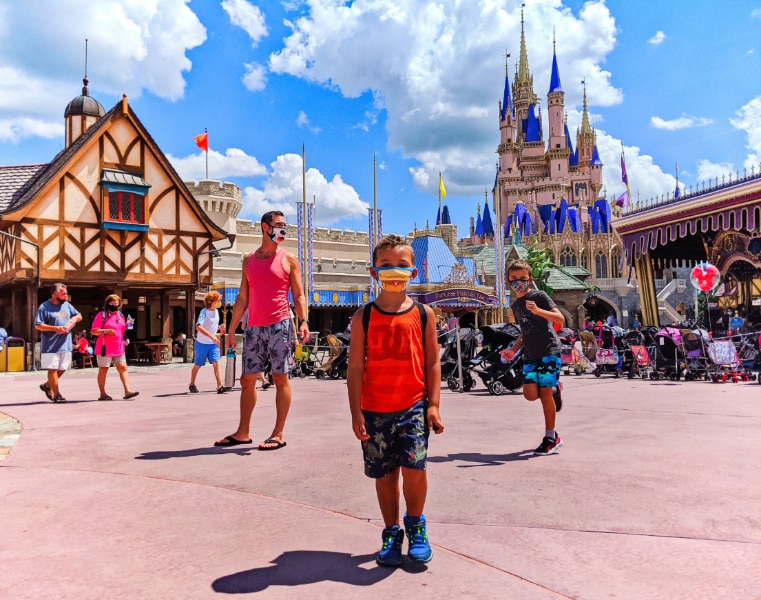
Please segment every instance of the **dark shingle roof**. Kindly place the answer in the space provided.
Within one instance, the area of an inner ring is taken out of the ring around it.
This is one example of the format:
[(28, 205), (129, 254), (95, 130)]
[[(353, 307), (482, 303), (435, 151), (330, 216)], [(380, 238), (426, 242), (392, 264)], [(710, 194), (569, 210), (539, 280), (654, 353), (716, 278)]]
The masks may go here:
[(40, 165), (10, 166), (4, 167), (0, 167), (0, 214), (6, 211), (14, 202), (29, 182), (37, 176), (37, 175), (49, 165)]

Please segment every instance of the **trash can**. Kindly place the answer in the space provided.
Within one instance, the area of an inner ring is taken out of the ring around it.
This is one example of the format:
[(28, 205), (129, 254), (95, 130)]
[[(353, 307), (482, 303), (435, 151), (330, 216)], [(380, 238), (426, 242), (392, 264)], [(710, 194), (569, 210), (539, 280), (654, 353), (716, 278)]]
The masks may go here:
[(14, 372), (26, 370), (26, 341), (22, 338), (8, 337), (1, 353), (0, 351), (0, 372)]

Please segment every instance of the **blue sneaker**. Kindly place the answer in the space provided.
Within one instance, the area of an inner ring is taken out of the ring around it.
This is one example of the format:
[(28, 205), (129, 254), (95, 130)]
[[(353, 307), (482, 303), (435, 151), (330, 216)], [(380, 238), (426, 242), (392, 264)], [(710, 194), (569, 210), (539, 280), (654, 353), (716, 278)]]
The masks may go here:
[(404, 519), (404, 526), (409, 542), (408, 556), (411, 561), (425, 563), (431, 560), (432, 556), (432, 549), (429, 543), (426, 527), (426, 519), (424, 514), (418, 517), (410, 517), (405, 514)]
[(393, 567), (401, 566), (403, 562), (402, 547), (404, 536), (404, 532), (397, 524), (384, 529), (382, 533), (383, 546), (376, 556), (376, 563), (382, 566)]

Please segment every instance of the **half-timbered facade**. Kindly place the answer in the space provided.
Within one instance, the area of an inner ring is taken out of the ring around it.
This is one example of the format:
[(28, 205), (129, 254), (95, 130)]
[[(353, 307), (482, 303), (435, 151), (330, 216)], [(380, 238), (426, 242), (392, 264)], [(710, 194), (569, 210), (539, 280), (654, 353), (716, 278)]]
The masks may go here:
[(213, 282), (213, 242), (224, 239), (227, 234), (207, 216), (131, 108), (125, 95), (108, 113), (87, 94), (86, 80), (83, 95), (73, 99), (66, 110), (66, 147), (47, 165), (0, 167), (0, 326), (10, 326), (13, 335), (34, 341), (33, 321), (38, 304), (49, 297), (48, 286), (59, 281), (67, 284), (71, 300), (84, 316), (83, 327), (88, 326), (107, 294), (116, 293), (126, 300), (124, 312), (136, 318), (136, 339), (167, 338), (174, 331), (192, 331), (196, 290)]

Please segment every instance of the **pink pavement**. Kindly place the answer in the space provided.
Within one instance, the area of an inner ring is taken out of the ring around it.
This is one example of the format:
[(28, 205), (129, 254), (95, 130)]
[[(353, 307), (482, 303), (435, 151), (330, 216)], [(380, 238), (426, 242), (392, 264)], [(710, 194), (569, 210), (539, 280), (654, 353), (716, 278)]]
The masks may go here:
[[(442, 414), (447, 431), (431, 438), (427, 514), (434, 558), (426, 567), (389, 569), (374, 564), (382, 526), (371, 480), (364, 477), (360, 446), (351, 431), (345, 380), (293, 379), (294, 398), (286, 430), (287, 448), (260, 453), (255, 446), (269, 435), (274, 421), (274, 388), (260, 393), (252, 428), (254, 445), (214, 449), (213, 442), (236, 430), (239, 393), (216, 394), (211, 371), (199, 373), (199, 394), (187, 394), (190, 364), (164, 367), (131, 368), (131, 386), (142, 393), (132, 401), (99, 402), (94, 368), (67, 373), (60, 385), (68, 404), (52, 404), (38, 388), (45, 373), (0, 374), (0, 412), (16, 419), (24, 430), (0, 467), (0, 597), (19, 599), (57, 598), (202, 599), (246, 594), (260, 598), (479, 598), (483, 599), (616, 598), (758, 598), (761, 557), (761, 386), (756, 383), (655, 382), (586, 375), (565, 377), (564, 406), (557, 427), (566, 444), (556, 456), (536, 457), (531, 453), (543, 436), (541, 408), (517, 395), (490, 396), (480, 384), (471, 393), (442, 392)], [(107, 385), (114, 398), (120, 384), (112, 373)]]

